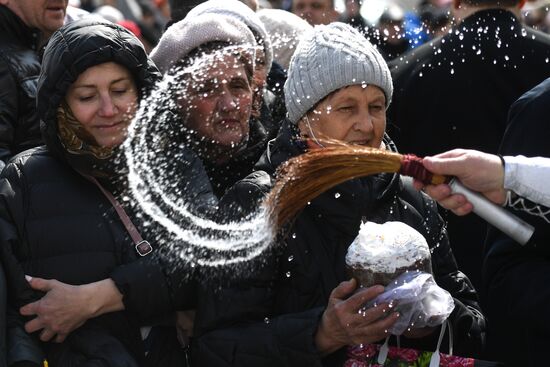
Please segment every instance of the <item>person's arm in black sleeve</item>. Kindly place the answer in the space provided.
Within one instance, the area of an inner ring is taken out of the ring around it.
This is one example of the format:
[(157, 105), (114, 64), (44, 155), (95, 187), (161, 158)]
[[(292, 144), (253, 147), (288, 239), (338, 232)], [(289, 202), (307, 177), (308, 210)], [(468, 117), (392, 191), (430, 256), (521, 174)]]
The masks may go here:
[(175, 256), (157, 253), (148, 258), (143, 258), (131, 263), (119, 266), (112, 272), (110, 276), (121, 294), (125, 310), (133, 314), (140, 319), (144, 321), (165, 313), (194, 308), (196, 299), (196, 285), (193, 279), (190, 267), (172, 260)]
[[(4, 287), (4, 295), (1, 300), (7, 303), (7, 309), (3, 309), (4, 324), (2, 330), (5, 334), (5, 349), (1, 356), (7, 359), (0, 362), (0, 367), (4, 361), (9, 366), (38, 366), (42, 364), (43, 354), (40, 344), (36, 337), (27, 333), (24, 328), (25, 320), (18, 312), (17, 308), (21, 305), (21, 300), (14, 299), (15, 293), (31, 302), (36, 296), (27, 284), (23, 272), (13, 251), (13, 246), (18, 242), (18, 235), (13, 220), (22, 220), (23, 210), (22, 190), (20, 172), (15, 164), (9, 164), (0, 176), (0, 255), (2, 266), (2, 280), (6, 274), (6, 279), (0, 283), (0, 287)], [(13, 291), (6, 292), (8, 287)], [(12, 290), (18, 289), (17, 294)]]
[(18, 96), (17, 89), (18, 91), (17, 85), (9, 69), (7, 61), (0, 56), (0, 84), (3, 88), (0, 88), (0, 172), (12, 155), (12, 147), (14, 136), (15, 127), (17, 122), (18, 104), (17, 100)]

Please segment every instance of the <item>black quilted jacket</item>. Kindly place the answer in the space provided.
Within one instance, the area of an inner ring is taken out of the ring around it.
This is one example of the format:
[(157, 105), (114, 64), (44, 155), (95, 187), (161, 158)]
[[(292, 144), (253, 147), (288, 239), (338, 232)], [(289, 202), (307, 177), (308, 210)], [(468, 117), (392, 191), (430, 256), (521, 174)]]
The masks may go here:
[(4, 5), (0, 5), (0, 169), (14, 155), (22, 151), (42, 144), (38, 116), (36, 110), (36, 92), (38, 76), (40, 71), (40, 63), (38, 53), (40, 34), (38, 30), (27, 27), (23, 21)]

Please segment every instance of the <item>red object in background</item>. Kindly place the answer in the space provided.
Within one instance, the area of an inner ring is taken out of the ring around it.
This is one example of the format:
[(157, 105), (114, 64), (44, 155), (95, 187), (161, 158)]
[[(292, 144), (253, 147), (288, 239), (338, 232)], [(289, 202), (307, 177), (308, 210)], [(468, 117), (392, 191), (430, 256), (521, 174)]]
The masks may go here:
[(123, 20), (116, 23), (122, 26), (131, 32), (137, 37), (139, 38), (142, 36), (141, 31), (138, 25), (134, 22), (130, 20)]

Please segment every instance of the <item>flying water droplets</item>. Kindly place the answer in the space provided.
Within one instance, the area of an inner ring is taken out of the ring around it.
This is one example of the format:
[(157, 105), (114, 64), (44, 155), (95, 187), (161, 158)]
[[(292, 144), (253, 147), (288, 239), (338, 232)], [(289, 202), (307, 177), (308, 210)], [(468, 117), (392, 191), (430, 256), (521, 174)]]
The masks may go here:
[(220, 223), (196, 214), (191, 200), (182, 199), (182, 191), (192, 191), (194, 187), (181, 188), (180, 182), (185, 182), (196, 173), (185, 171), (185, 153), (196, 147), (196, 143), (189, 144), (178, 141), (174, 129), (174, 118), (180, 118), (174, 111), (178, 111), (178, 102), (186, 99), (186, 91), (200, 86), (201, 71), (206, 67), (212, 67), (212, 58), (203, 60), (198, 59), (188, 67), (177, 69), (163, 78), (141, 105), (128, 131), (128, 137), (123, 146), (128, 166), (128, 179), (132, 198), (147, 216), (147, 222), (152, 221), (164, 229), (169, 240), (165, 241), (163, 246), (170, 246), (170, 253), (181, 261), (191, 266), (213, 267), (239, 264), (255, 257), (264, 252), (273, 240), (273, 235), (267, 210), (263, 208), (243, 222), (235, 223)]
[(525, 28), (522, 28), (521, 30), (521, 34), (524, 38), (525, 37), (527, 36), (527, 32)]

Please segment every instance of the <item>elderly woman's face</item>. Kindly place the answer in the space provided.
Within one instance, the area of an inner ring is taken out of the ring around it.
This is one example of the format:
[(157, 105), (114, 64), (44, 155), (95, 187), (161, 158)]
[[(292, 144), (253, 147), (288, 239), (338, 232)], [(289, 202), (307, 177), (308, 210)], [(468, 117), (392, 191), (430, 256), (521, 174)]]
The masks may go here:
[(134, 80), (130, 73), (125, 67), (113, 62), (108, 62), (91, 67), (84, 71), (70, 87), (66, 96), (66, 101), (73, 113), (75, 118), (81, 123), (84, 129), (95, 138), (97, 144), (102, 147), (114, 147), (120, 145), (126, 137), (127, 129), (134, 115), (138, 97), (137, 90)]
[(236, 57), (232, 55), (225, 55), (221, 59), (217, 59), (205, 69), (192, 75), (187, 84), (187, 90), (178, 102), (183, 111), (186, 126), (195, 132), (198, 137), (223, 149), (232, 150), (244, 140), (248, 139), (252, 99), (252, 91), (249, 83), (244, 64)]
[(302, 135), (309, 136), (313, 135), (318, 139), (331, 139), (377, 148), (381, 146), (386, 124), (385, 96), (380, 88), (370, 85), (366, 87), (359, 85), (353, 85), (339, 90), (332, 93), (324, 99), (310, 112), (305, 117), (301, 119), (298, 126)]

